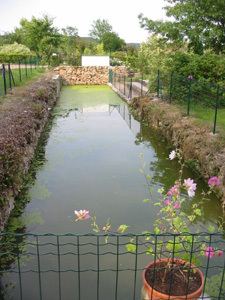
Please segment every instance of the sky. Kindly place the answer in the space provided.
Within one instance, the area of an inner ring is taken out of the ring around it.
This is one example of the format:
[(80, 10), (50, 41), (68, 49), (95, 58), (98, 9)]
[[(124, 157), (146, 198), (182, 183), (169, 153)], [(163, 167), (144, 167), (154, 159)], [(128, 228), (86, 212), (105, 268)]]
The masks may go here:
[(32, 17), (41, 18), (45, 13), (54, 19), (54, 26), (60, 29), (68, 26), (77, 27), (79, 36), (84, 37), (89, 35), (89, 32), (92, 28), (93, 21), (100, 19), (106, 19), (116, 33), (128, 43), (136, 42), (135, 43), (145, 42), (148, 36), (147, 30), (140, 28), (139, 21), (137, 16), (141, 13), (148, 18), (155, 20), (161, 20), (165, 19), (165, 10), (162, 9), (166, 4), (164, 0), (108, 0), (0, 0), (0, 35), (4, 32), (12, 32), (15, 27), (19, 27), (21, 18), (26, 18), (29, 22)]

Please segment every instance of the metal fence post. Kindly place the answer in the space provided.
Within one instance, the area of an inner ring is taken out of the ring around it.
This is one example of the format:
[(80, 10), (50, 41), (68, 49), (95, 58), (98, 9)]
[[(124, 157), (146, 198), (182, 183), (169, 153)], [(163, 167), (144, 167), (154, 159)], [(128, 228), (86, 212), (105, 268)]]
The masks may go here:
[(124, 96), (125, 94), (125, 74), (124, 76)]
[(12, 89), (11, 75), (10, 70), (10, 63), (8, 63), (8, 69), (9, 83), (9, 88)]
[(191, 94), (191, 86), (192, 80), (190, 77), (189, 82), (189, 89), (188, 100), (187, 115), (191, 114), (190, 113), (190, 108)]
[(10, 82), (11, 80), (14, 86), (16, 85), (15, 82), (13, 74), (11, 68), (10, 63), (9, 65), (9, 70), (10, 78)]
[(132, 96), (132, 76), (131, 78), (130, 85), (129, 97), (131, 100)]
[(170, 105), (172, 101), (172, 92), (173, 78), (173, 74), (171, 71), (170, 78)]
[(141, 81), (141, 95), (142, 97), (143, 89), (143, 74), (142, 72)]
[(7, 94), (7, 90), (6, 79), (5, 70), (5, 66), (6, 65), (2, 64), (3, 71), (3, 75), (4, 89), (5, 94)]
[(218, 104), (219, 100), (218, 102), (219, 98), (219, 90), (220, 86), (218, 84), (217, 86), (217, 90), (216, 99), (216, 103), (215, 114), (214, 121), (213, 134), (215, 134), (216, 130), (216, 126), (217, 116)]
[(19, 73), (20, 83), (22, 81), (21, 72), (21, 62), (19, 60)]

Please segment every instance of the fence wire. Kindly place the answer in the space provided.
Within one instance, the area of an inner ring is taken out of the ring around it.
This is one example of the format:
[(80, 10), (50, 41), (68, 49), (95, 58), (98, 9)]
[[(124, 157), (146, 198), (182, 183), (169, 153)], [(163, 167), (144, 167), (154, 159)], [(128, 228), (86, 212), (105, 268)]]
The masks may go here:
[(218, 119), (223, 123), (225, 112), (225, 91), (223, 87), (219, 85), (215, 85), (205, 81), (199, 81), (192, 78), (192, 76), (186, 77), (177, 74), (159, 71), (155, 74), (155, 79), (151, 81), (143, 79), (149, 77), (149, 75), (142, 75), (134, 78), (115, 73), (110, 70), (109, 81), (122, 95), (129, 99), (145, 95), (155, 94), (164, 101), (178, 105), (185, 111), (187, 116), (191, 115), (205, 119), (204, 115), (209, 114), (213, 124), (212, 131), (215, 135)]
[[(200, 250), (198, 246), (207, 241), (207, 246), (214, 249), (224, 249), (225, 245), (224, 235), (220, 233), (214, 234), (205, 233), (174, 235), (175, 234), (153, 235), (147, 235), (119, 234), (87, 234), (83, 235), (69, 234), (61, 234), (1, 233), (0, 238), (0, 277), (1, 299), (98, 299), (148, 299), (143, 293), (142, 273), (150, 261), (155, 262), (158, 257), (168, 257), (172, 259), (182, 256), (184, 250), (178, 253), (176, 249), (178, 238), (187, 237), (191, 245), (189, 253), (189, 266), (193, 263), (195, 254), (199, 254)], [(203, 293), (199, 299), (225, 299), (225, 261), (224, 256), (210, 258), (203, 254), (199, 268), (205, 277), (204, 282)], [(133, 252), (127, 251), (126, 245), (131, 243), (135, 248)], [(190, 275), (187, 282), (191, 280), (194, 270), (189, 268)], [(162, 238), (166, 246), (164, 250), (160, 247)], [(147, 248), (151, 252), (151, 256), (146, 254)], [(171, 245), (171, 251), (167, 250), (167, 245)], [(109, 239), (108, 242), (104, 241), (107, 235)]]
[(33, 72), (38, 68), (39, 68), (39, 58), (37, 57), (33, 57), (29, 59), (26, 59), (13, 63), (0, 64), (0, 97), (6, 95), (8, 91), (12, 89), (12, 88), (25, 80), (30, 77)]

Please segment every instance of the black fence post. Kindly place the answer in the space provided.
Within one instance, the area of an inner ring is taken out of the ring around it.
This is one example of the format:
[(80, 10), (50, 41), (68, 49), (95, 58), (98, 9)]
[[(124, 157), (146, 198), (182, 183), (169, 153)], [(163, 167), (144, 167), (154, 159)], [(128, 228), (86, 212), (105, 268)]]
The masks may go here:
[(20, 83), (22, 81), (21, 70), (21, 62), (19, 60), (19, 73)]
[(141, 95), (142, 97), (143, 89), (143, 74), (142, 72), (141, 81)]
[(218, 102), (219, 98), (219, 90), (220, 86), (218, 84), (217, 86), (217, 90), (216, 99), (216, 103), (215, 114), (214, 121), (213, 134), (215, 134), (216, 130), (216, 126), (217, 116), (218, 104), (219, 100)]
[(7, 94), (7, 90), (6, 79), (5, 69), (5, 65), (3, 63), (2, 65), (3, 71), (3, 75), (4, 89), (5, 94)]
[(10, 62), (8, 66), (9, 75), (10, 77), (9, 76), (10, 79), (10, 83), (12, 89), (12, 82), (14, 86), (16, 85), (15, 82), (13, 74), (11, 69)]
[(131, 100), (132, 96), (132, 76), (131, 78), (130, 85), (129, 97)]
[(10, 63), (8, 63), (8, 70), (9, 84), (9, 88), (12, 89), (11, 77), (10, 70)]

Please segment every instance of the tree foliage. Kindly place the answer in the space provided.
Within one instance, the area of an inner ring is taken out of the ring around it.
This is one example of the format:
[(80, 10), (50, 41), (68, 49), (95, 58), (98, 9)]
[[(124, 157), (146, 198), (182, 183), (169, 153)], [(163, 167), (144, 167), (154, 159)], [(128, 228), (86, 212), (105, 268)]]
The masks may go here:
[(103, 19), (104, 20), (98, 19), (95, 21), (93, 21), (92, 28), (89, 33), (89, 36), (101, 43), (102, 42), (102, 38), (105, 33), (112, 32), (112, 27), (108, 22), (107, 20)]
[(2, 46), (0, 46), (0, 53), (7, 54), (13, 54), (26, 55), (30, 55), (31, 53), (30, 49), (24, 45), (19, 44), (15, 42), (16, 43), (11, 44), (7, 44)]
[(107, 32), (103, 34), (102, 39), (101, 39), (104, 45), (104, 51), (108, 52), (112, 52), (120, 50), (122, 50), (122, 47), (126, 45), (125, 41), (119, 37), (117, 33), (111, 32)]
[(189, 42), (189, 47), (194, 50), (194, 53), (203, 54), (203, 49), (213, 49), (217, 54), (225, 51), (225, 16), (223, 12), (225, 11), (225, 1), (223, 0), (165, 0), (168, 4), (165, 8), (167, 17), (173, 17), (173, 21), (154, 21), (147, 18), (141, 14), (138, 16), (142, 28), (146, 29), (151, 33), (158, 34), (167, 41), (175, 41), (179, 47), (180, 46), (187, 41)]
[(150, 79), (155, 80), (158, 70), (165, 72), (168, 72), (181, 75), (187, 77), (188, 75), (192, 75), (194, 79), (210, 82), (211, 83), (224, 85), (225, 77), (225, 71), (224, 67), (225, 63), (225, 54), (217, 54), (211, 50), (207, 50), (201, 55), (188, 51), (187, 46), (180, 49), (173, 50), (173, 44), (167, 42), (162, 38), (155, 36), (151, 36), (146, 43), (143, 43), (140, 50), (138, 54), (139, 59), (138, 62), (138, 67), (142, 72), (150, 74)]
[(24, 18), (20, 22), (21, 27), (15, 30), (15, 34), (20, 37), (24, 44), (28, 47), (38, 55), (40, 56), (44, 55), (49, 61), (50, 56), (54, 50), (58, 47), (61, 41), (61, 36), (59, 33), (57, 28), (53, 27), (53, 19), (46, 15), (45, 14), (42, 18), (38, 19), (32, 16), (31, 22)]
[(7, 44), (0, 46), (0, 62), (13, 62), (21, 60), (31, 56), (32, 54), (29, 48), (24, 45), (16, 43), (11, 44)]

